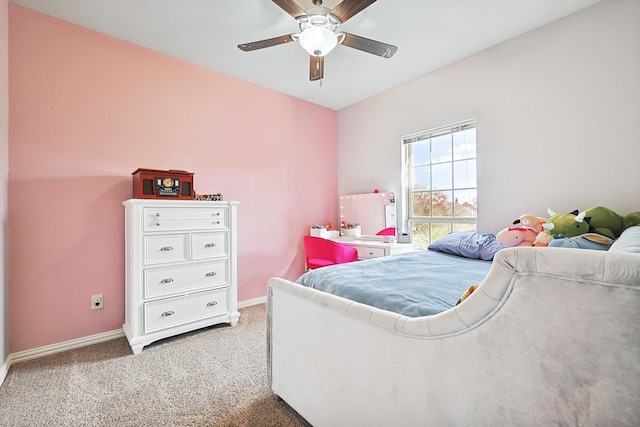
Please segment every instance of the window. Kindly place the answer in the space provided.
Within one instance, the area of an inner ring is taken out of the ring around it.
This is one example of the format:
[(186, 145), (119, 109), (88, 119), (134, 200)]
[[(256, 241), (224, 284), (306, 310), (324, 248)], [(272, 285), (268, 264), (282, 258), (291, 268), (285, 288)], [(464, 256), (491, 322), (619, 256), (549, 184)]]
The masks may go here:
[(419, 249), (424, 249), (433, 241), (451, 231), (476, 230), (477, 214), (476, 145), (476, 124), (473, 120), (413, 134), (403, 137), (403, 196), (402, 204), (403, 216), (412, 233), (414, 242)]

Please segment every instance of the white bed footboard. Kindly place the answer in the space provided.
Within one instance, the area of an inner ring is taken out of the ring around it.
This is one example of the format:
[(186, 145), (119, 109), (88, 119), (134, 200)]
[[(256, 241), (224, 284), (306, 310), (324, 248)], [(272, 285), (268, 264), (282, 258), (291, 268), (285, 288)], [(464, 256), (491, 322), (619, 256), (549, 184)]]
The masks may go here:
[(485, 281), (463, 304), (435, 316), (411, 318), (370, 307), (277, 278), (269, 279), (268, 345), (269, 381), (272, 390), (316, 427), (328, 426), (577, 425), (640, 425), (640, 301), (640, 255), (550, 248), (513, 248), (499, 252)]

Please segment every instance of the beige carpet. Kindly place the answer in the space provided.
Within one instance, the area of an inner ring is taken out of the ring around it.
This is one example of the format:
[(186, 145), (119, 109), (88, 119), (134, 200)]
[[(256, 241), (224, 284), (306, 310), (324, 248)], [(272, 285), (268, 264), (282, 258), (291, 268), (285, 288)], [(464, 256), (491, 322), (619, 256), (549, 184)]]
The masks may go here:
[(0, 389), (0, 426), (237, 426), (266, 427), (310, 426), (283, 401), (275, 399), (266, 383), (266, 306), (262, 304), (242, 309), (238, 326), (219, 325), (160, 341), (146, 347), (140, 355), (134, 356), (125, 338), (118, 339), (13, 365)]

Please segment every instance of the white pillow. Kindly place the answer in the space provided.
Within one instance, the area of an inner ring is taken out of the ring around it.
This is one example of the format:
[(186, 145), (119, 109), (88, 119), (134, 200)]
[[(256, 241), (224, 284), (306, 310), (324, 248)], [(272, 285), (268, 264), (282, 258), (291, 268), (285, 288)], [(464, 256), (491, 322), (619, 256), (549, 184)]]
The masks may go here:
[(613, 243), (609, 249), (609, 252), (623, 252), (640, 253), (640, 225), (630, 227), (623, 231), (620, 237)]

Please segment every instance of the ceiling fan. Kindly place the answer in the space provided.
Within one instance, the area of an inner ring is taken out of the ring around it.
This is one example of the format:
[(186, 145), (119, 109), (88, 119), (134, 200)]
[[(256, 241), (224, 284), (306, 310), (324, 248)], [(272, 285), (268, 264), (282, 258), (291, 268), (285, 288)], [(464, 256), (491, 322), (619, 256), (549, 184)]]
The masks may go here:
[[(392, 57), (397, 50), (395, 46), (345, 32), (336, 33), (337, 27), (352, 17), (376, 1), (377, 0), (343, 0), (332, 9), (325, 7), (322, 0), (271, 0), (278, 6), (290, 15), (298, 22), (300, 33), (283, 35), (278, 37), (237, 45), (242, 51), (250, 51), (279, 45), (299, 40), (301, 46), (310, 54), (310, 81), (323, 80), (324, 72), (324, 57), (339, 44), (386, 58)], [(308, 7), (303, 8), (299, 3), (308, 3)], [(331, 4), (331, 0), (326, 1)]]

